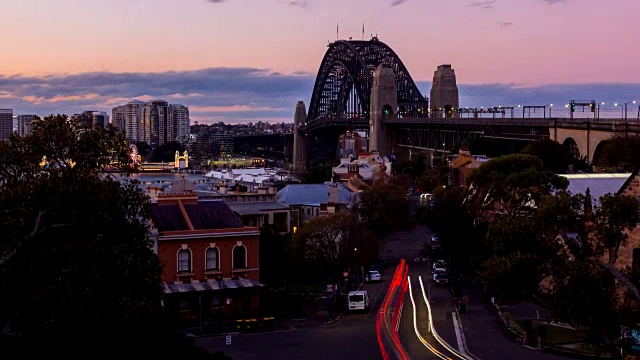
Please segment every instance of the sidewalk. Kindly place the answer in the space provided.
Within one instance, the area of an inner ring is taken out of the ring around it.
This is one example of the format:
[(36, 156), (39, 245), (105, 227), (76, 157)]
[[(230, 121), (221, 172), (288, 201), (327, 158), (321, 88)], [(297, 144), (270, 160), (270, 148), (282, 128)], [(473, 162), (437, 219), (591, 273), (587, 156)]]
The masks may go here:
[(565, 357), (530, 349), (525, 347), (513, 340), (507, 337), (502, 328), (495, 312), (483, 298), (483, 294), (480, 288), (474, 285), (465, 285), (464, 293), (470, 297), (467, 306), (467, 315), (461, 315), (461, 320), (464, 334), (469, 351), (482, 360), (506, 360), (510, 359), (527, 360), (551, 360), (568, 359)]

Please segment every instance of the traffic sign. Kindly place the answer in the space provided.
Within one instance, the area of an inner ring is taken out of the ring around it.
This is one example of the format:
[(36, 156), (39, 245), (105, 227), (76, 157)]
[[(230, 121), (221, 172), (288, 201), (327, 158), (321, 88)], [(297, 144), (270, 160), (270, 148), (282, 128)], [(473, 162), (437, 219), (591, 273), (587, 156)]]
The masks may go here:
[(227, 335), (226, 338), (226, 345), (231, 345), (232, 343), (232, 337), (231, 335)]

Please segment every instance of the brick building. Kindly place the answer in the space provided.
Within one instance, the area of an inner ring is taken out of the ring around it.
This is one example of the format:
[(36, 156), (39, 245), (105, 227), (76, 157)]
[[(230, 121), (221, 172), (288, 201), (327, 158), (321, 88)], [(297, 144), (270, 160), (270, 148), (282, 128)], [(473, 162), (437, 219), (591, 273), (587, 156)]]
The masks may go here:
[(184, 179), (172, 183), (172, 191), (158, 195), (155, 203), (151, 203), (151, 237), (154, 242), (154, 248), (164, 266), (162, 275), (165, 291), (164, 305), (168, 312), (186, 321), (205, 323), (220, 321), (224, 319), (240, 319), (253, 316), (259, 311), (259, 290), (262, 285), (259, 281), (259, 230), (254, 227), (246, 227), (234, 212), (221, 200), (199, 200), (194, 190), (194, 184)]

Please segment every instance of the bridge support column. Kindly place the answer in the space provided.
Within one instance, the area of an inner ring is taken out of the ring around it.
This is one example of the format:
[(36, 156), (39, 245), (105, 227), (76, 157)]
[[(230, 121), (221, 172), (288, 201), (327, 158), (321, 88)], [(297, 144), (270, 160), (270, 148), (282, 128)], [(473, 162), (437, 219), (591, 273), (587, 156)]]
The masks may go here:
[(389, 136), (394, 134), (386, 134), (386, 130), (383, 123), (384, 120), (397, 118), (398, 104), (396, 82), (395, 75), (393, 69), (386, 67), (380, 66), (373, 72), (373, 83), (370, 100), (370, 115), (369, 124), (370, 128), (369, 135), (369, 152), (377, 151), (381, 156), (390, 155), (393, 144), (389, 140)]
[(305, 104), (303, 101), (299, 101), (296, 106), (296, 109), (294, 117), (294, 126), (293, 130), (294, 134), (293, 159), (293, 172), (304, 172), (306, 169), (308, 149), (309, 147), (309, 140), (307, 135), (301, 134), (299, 130), (306, 120), (307, 116)]

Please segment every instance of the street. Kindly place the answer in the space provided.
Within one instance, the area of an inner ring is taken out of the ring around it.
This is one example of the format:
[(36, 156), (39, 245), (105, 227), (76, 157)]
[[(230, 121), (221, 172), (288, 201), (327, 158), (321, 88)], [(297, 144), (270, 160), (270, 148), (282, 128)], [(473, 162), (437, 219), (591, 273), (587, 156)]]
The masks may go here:
[(371, 299), (371, 305), (368, 312), (358, 313), (345, 313), (342, 319), (331, 324), (323, 325), (300, 323), (301, 329), (237, 335), (232, 335), (232, 345), (225, 345), (225, 336), (196, 339), (196, 345), (212, 352), (222, 351), (234, 360), (273, 359), (302, 359), (306, 360), (325, 359), (381, 359), (375, 325), (376, 314), (385, 296), (392, 274), (385, 272), (380, 283), (364, 283), (362, 290), (368, 291)]

